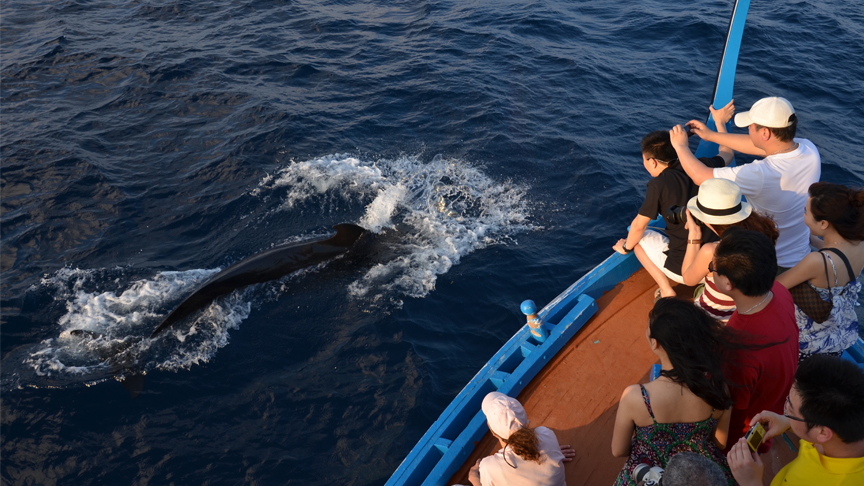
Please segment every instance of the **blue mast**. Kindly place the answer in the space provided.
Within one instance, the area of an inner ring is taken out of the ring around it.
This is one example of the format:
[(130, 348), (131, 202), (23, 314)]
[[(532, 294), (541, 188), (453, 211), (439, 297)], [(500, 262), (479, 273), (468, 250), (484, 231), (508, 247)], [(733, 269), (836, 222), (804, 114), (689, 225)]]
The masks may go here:
[[(735, 76), (745, 23), (751, 0), (736, 0), (727, 33), (725, 46), (718, 69), (712, 101), (713, 107), (717, 110), (732, 101)], [(718, 144), (701, 140), (696, 152), (696, 157), (710, 157), (718, 154)], [(716, 130), (716, 125), (710, 114), (706, 123), (709, 128)]]

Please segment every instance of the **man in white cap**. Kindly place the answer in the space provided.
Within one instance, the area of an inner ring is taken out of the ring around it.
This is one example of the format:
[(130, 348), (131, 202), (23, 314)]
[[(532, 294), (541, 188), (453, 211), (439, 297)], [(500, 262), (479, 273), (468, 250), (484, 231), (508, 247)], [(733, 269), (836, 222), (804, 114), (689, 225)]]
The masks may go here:
[(809, 253), (810, 233), (804, 221), (804, 213), (810, 184), (817, 182), (821, 175), (821, 159), (817, 147), (807, 139), (795, 138), (797, 119), (793, 107), (785, 98), (769, 97), (757, 101), (748, 112), (736, 114), (734, 121), (737, 127), (748, 127), (748, 135), (714, 132), (699, 120), (692, 120), (686, 125), (704, 140), (729, 147), (738, 152), (763, 157), (751, 163), (735, 167), (708, 168), (691, 153), (686, 132), (680, 125), (670, 130), (670, 138), (685, 171), (697, 185), (711, 178), (724, 178), (737, 183), (748, 200), (758, 212), (773, 217), (781, 234), (776, 245), (778, 264), (783, 270), (793, 267)]
[(571, 461), (575, 454), (569, 445), (560, 446), (553, 431), (543, 426), (529, 430), (527, 415), (519, 401), (499, 392), (490, 392), (484, 399), (481, 407), (486, 417), (490, 431), (499, 441), (503, 448), (496, 453), (480, 460), (469, 470), (469, 480), (473, 486), (565, 486), (565, 476), (563, 463)]

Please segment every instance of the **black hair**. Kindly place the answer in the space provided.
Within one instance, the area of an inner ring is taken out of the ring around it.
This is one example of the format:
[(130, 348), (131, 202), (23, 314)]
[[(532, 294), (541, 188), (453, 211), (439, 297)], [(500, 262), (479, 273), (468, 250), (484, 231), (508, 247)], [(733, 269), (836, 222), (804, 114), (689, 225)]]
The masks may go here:
[(793, 113), (788, 118), (789, 126), (780, 128), (772, 127), (767, 127), (754, 123), (756, 129), (767, 128), (771, 131), (772, 135), (782, 142), (791, 142), (796, 135), (797, 127), (797, 116)]
[(660, 298), (649, 313), (649, 335), (665, 350), (672, 366), (672, 370), (662, 370), (660, 374), (679, 384), (683, 384), (694, 394), (716, 409), (727, 409), (734, 404), (729, 388), (740, 388), (746, 385), (730, 381), (727, 377), (737, 373), (733, 370), (741, 369), (737, 359), (740, 355), (788, 342), (788, 337), (782, 341), (753, 344), (758, 341), (752, 334), (726, 326), (693, 303), (673, 298)]
[(853, 443), (864, 440), (864, 371), (856, 364), (837, 357), (822, 355), (813, 355), (799, 364), (793, 386), (801, 397), (801, 404), (798, 412), (807, 422), (808, 429), (820, 425), (830, 428), (844, 443)]
[(704, 311), (691, 303), (672, 298), (662, 298), (657, 301), (649, 314), (649, 334), (666, 352), (672, 365), (672, 370), (663, 370), (660, 374), (669, 378), (674, 382), (686, 385), (688, 389), (716, 409), (725, 409), (732, 405), (733, 401), (728, 389), (724, 371), (727, 349), (734, 346), (726, 345), (731, 341), (736, 341), (727, 330), (732, 331)]
[(671, 161), (678, 158), (677, 153), (671, 143), (669, 132), (664, 130), (660, 130), (651, 132), (643, 137), (641, 141), (641, 152), (648, 158), (653, 158), (659, 161), (667, 164)]
[(768, 237), (758, 232), (735, 227), (731, 227), (723, 233), (722, 237), (714, 252), (714, 266), (715, 272), (728, 278), (733, 285), (746, 296), (753, 297), (764, 295), (772, 289), (777, 273), (777, 260), (775, 246)]
[(864, 190), (857, 188), (847, 188), (846, 186), (824, 182), (816, 182), (809, 187), (810, 203), (811, 214), (816, 221), (828, 221), (843, 238), (850, 241), (864, 241)]

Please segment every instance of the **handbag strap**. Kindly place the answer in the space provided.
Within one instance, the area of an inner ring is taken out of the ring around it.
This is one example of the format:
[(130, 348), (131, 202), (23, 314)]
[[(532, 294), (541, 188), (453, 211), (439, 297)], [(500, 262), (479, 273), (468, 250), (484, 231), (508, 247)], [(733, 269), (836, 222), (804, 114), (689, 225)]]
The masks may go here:
[[(847, 257), (839, 250), (835, 248), (824, 248), (823, 251), (830, 251), (838, 255), (844, 263), (846, 267), (849, 277), (850, 281), (855, 280), (857, 276), (853, 270), (851, 265)], [(827, 266), (826, 268), (826, 276), (827, 274)]]
[[(827, 260), (826, 256), (822, 250), (819, 251), (819, 252), (823, 259), (823, 263), (825, 270), (826, 277), (826, 281), (828, 288), (832, 288), (831, 284), (830, 279), (828, 272), (827, 265)], [(836, 285), (836, 268), (835, 270), (835, 287)], [(833, 266), (833, 261), (832, 263), (832, 268)]]

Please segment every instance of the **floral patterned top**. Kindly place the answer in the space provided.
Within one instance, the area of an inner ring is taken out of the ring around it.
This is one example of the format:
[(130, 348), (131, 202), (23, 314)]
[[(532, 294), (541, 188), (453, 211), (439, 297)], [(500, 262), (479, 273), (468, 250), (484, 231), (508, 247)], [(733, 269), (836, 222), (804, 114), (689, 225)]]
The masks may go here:
[(644, 387), (640, 385), (644, 402), (654, 424), (643, 427), (635, 427), (635, 433), (631, 446), (630, 456), (615, 482), (614, 486), (636, 485), (631, 473), (639, 463), (665, 468), (671, 457), (680, 452), (694, 452), (711, 460), (720, 466), (727, 478), (727, 483), (731, 486), (736, 484), (732, 476), (725, 456), (712, 440), (718, 419), (713, 418), (714, 409), (707, 419), (693, 423), (657, 423), (650, 405), (650, 400)]
[[(862, 286), (858, 279), (853, 279), (844, 286), (837, 286), (826, 289), (814, 286), (808, 282), (818, 293), (823, 300), (833, 302), (833, 308), (828, 319), (821, 323), (816, 323), (796, 305), (795, 310), (796, 321), (799, 329), (799, 355), (803, 357), (809, 356), (814, 354), (841, 353), (855, 343), (858, 337), (859, 322), (854, 308), (858, 299), (858, 294)], [(825, 253), (834, 272), (835, 285), (837, 281), (837, 270), (830, 253)]]

